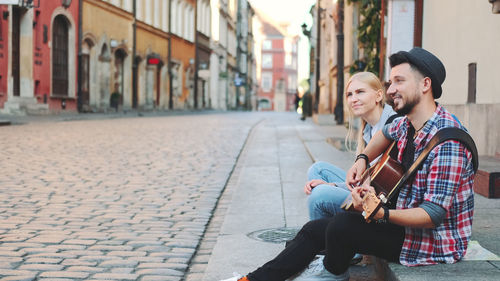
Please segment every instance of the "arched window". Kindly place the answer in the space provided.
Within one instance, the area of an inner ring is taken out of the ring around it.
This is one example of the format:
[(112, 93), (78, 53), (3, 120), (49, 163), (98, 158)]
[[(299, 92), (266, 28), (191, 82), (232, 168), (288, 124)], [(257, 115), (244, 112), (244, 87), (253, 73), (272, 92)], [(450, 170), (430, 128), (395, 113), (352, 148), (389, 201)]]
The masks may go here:
[(69, 24), (67, 20), (64, 16), (60, 15), (54, 19), (52, 38), (52, 58), (53, 62), (52, 77), (52, 94), (56, 96), (68, 96), (68, 58), (69, 54), (68, 49), (68, 36)]

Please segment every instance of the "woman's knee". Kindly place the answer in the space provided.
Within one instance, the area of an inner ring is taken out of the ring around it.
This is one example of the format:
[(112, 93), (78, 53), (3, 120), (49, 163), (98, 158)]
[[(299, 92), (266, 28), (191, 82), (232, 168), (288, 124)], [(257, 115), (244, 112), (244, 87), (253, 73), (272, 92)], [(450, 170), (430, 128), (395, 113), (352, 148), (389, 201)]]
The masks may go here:
[(320, 202), (328, 201), (330, 196), (329, 194), (333, 192), (332, 187), (328, 185), (323, 184), (317, 186), (312, 189), (311, 193), (308, 198), (309, 205), (314, 204), (316, 204)]
[(310, 166), (307, 173), (309, 180), (314, 179), (321, 171), (321, 170), (325, 168), (328, 163), (326, 162), (320, 161), (318, 161), (316, 162)]

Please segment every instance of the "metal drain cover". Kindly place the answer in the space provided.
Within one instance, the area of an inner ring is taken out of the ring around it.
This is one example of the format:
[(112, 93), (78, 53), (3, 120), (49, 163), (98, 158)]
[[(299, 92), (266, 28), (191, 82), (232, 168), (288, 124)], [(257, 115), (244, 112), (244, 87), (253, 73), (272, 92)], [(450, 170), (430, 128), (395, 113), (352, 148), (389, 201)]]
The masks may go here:
[(247, 236), (253, 239), (260, 241), (279, 244), (291, 240), (295, 237), (299, 230), (298, 228), (292, 228), (282, 227), (280, 228), (276, 228), (260, 230), (249, 233)]

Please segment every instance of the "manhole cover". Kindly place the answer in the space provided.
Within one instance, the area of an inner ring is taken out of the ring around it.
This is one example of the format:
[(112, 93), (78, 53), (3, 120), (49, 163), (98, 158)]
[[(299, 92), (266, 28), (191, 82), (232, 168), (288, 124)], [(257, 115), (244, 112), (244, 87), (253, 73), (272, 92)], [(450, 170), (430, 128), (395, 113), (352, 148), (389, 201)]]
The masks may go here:
[(291, 228), (283, 227), (281, 228), (276, 228), (260, 230), (249, 233), (247, 236), (253, 239), (260, 241), (279, 244), (291, 240), (295, 237), (299, 230), (298, 228)]

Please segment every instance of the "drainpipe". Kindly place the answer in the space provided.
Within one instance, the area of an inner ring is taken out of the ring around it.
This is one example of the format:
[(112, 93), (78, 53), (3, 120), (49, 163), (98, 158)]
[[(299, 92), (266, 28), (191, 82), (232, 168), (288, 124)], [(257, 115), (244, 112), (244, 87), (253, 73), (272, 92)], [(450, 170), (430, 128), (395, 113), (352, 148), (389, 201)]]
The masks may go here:
[(337, 41), (338, 45), (337, 50), (337, 102), (334, 111), (335, 119), (339, 125), (344, 124), (343, 96), (344, 90), (344, 35), (343, 31), (344, 23), (344, 0), (339, 0), (337, 8), (338, 8), (338, 12)]
[(136, 9), (137, 11), (136, 4), (137, 6), (136, 0), (133, 0), (133, 17), (132, 30), (133, 34), (132, 51), (132, 76), (133, 74), (132, 81), (132, 106), (135, 110), (138, 106), (137, 87), (137, 71), (138, 65), (137, 67), (136, 52), (137, 52), (136, 47), (137, 42), (136, 41), (136, 32), (137, 28), (136, 19)]
[(197, 25), (198, 21), (197, 17), (198, 13), (198, 1), (195, 1), (195, 9), (194, 22), (195, 36), (194, 40), (195, 50), (195, 61), (194, 72), (195, 70), (194, 77), (194, 108), (197, 109), (198, 107), (198, 68), (199, 63), (198, 50), (198, 34)]
[(82, 18), (82, 14), (83, 0), (79, 0), (78, 3), (79, 10), (78, 13), (78, 49), (77, 64), (78, 68), (77, 83), (77, 109), (80, 113), (82, 110), (82, 102), (83, 104), (82, 95), (82, 84), (82, 49), (83, 37)]
[(169, 109), (173, 109), (173, 85), (172, 81), (173, 77), (171, 67), (172, 67), (171, 62), (171, 39), (172, 35), (171, 30), (171, 14), (172, 16), (171, 6), (172, 0), (169, 0), (168, 15), (168, 56), (167, 61), (168, 59), (167, 65), (169, 81), (169, 103), (168, 107)]
[(314, 113), (318, 113), (319, 106), (320, 90), (319, 84), (320, 76), (320, 58), (321, 52), (320, 54), (321, 34), (321, 8), (320, 6), (321, 0), (318, 0), (316, 6), (317, 4), (317, 14), (316, 18), (317, 18), (316, 22), (317, 26), (317, 37), (316, 52), (317, 50), (316, 59), (316, 77), (315, 94)]

